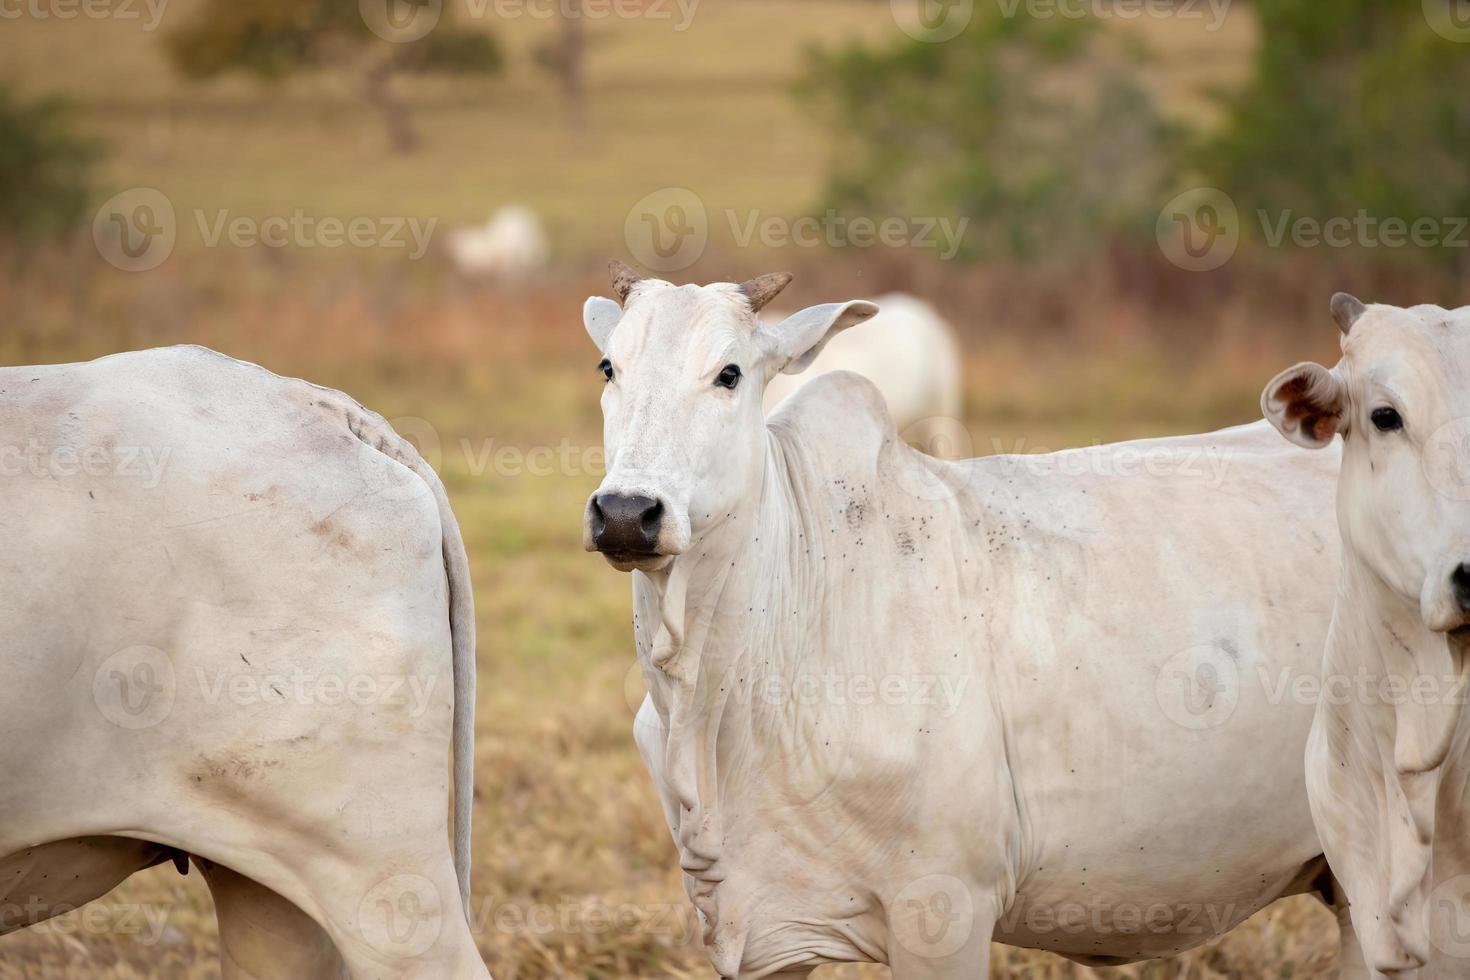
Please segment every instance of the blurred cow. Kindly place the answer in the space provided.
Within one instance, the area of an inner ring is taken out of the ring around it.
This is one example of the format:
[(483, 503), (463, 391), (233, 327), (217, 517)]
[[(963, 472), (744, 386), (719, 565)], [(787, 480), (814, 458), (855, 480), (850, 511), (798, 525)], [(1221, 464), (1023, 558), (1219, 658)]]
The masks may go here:
[(1311, 448), (1328, 448), (1341, 433), (1344, 447), (1336, 514), (1344, 545), (1334, 614), (1322, 665), (1323, 685), (1307, 750), (1307, 787), (1317, 828), (1333, 870), (1346, 891), (1365, 958), (1376, 971), (1399, 975), (1424, 965), (1414, 978), (1470, 977), (1470, 826), (1465, 807), (1470, 771), (1470, 727), (1464, 719), (1470, 642), (1470, 308), (1369, 306), (1341, 293), (1330, 304), (1342, 333), (1342, 360), (1332, 369), (1306, 362), (1277, 375), (1262, 394), (1265, 414), (1291, 442)]
[(474, 278), (522, 279), (544, 269), (549, 259), (550, 247), (541, 221), (531, 209), (522, 205), (508, 205), (499, 209), (485, 225), (454, 230), (447, 236), (447, 249), (455, 269), (463, 275)]
[[(852, 371), (871, 380), (882, 395), (898, 432), (908, 441), (937, 455), (954, 455), (957, 448), (945, 439), (959, 423), (963, 402), (962, 362), (952, 326), (929, 304), (910, 295), (894, 293), (875, 300), (880, 312), (869, 320), (835, 336), (802, 374), (777, 374), (766, 389), (763, 404), (768, 415), (800, 388), (821, 376), (836, 371)], [(774, 325), (790, 314), (769, 314), (762, 321)]]

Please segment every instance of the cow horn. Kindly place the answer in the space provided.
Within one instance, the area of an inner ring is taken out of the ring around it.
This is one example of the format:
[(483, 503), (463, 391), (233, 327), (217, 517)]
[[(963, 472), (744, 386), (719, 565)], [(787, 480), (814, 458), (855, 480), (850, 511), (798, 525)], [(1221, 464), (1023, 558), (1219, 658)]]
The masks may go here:
[(643, 278), (629, 266), (617, 259), (612, 259), (609, 265), (613, 288), (621, 302), (625, 304), (631, 291)]
[(1345, 292), (1336, 292), (1330, 300), (1330, 310), (1341, 331), (1345, 336), (1349, 333), (1355, 323), (1363, 314), (1366, 310), (1365, 305), (1355, 297)]
[(790, 273), (774, 273), (760, 276), (742, 283), (740, 289), (748, 299), (754, 313), (758, 312), (780, 293), (794, 278)]

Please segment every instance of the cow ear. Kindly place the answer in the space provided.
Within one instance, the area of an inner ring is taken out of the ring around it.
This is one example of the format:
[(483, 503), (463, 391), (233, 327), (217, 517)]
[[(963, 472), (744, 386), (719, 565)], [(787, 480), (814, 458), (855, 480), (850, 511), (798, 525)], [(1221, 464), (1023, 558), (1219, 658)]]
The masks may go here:
[(584, 325), (589, 335), (599, 350), (605, 353), (611, 333), (623, 317), (623, 309), (618, 303), (610, 299), (595, 296), (589, 298), (584, 305)]
[(869, 319), (878, 312), (878, 306), (864, 301), (853, 301), (845, 303), (827, 304), (807, 308), (774, 325), (759, 325), (756, 332), (769, 355), (783, 373), (795, 374), (805, 370), (815, 359), (827, 342), (839, 332)]
[(1344, 423), (1346, 402), (1343, 385), (1335, 374), (1318, 363), (1304, 362), (1284, 371), (1270, 382), (1263, 393), (1261, 402), (1264, 415), (1288, 440), (1307, 448), (1320, 449), (1330, 444), (1335, 434), (1347, 431)]

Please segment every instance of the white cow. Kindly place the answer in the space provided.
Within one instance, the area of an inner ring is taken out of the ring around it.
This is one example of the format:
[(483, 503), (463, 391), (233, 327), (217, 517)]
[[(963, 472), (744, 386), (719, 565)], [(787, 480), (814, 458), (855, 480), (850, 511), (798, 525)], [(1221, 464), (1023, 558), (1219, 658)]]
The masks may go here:
[(1331, 305), (1342, 332), (1342, 360), (1332, 369), (1306, 362), (1281, 373), (1262, 395), (1266, 415), (1292, 442), (1317, 449), (1343, 435), (1342, 468), (1336, 511), (1344, 545), (1336, 606), (1322, 666), (1324, 686), (1307, 751), (1307, 784), (1319, 832), (1332, 867), (1345, 889), (1367, 962), (1383, 973), (1402, 973), (1428, 963), (1418, 977), (1470, 977), (1470, 825), (1465, 808), (1470, 766), (1470, 725), (1464, 722), (1467, 654), (1470, 649), (1470, 308), (1368, 306), (1339, 293)]
[(508, 205), (499, 209), (485, 225), (454, 230), (447, 237), (446, 242), (449, 255), (457, 271), (466, 276), (508, 279), (521, 279), (545, 269), (551, 251), (541, 221), (530, 208), (520, 205)]
[[(833, 338), (807, 370), (799, 374), (777, 374), (766, 388), (763, 403), (768, 414), (804, 385), (821, 376), (836, 371), (851, 371), (870, 379), (882, 395), (896, 428), (908, 441), (938, 455), (954, 455), (945, 440), (960, 423), (963, 407), (963, 376), (961, 356), (952, 328), (930, 304), (906, 294), (889, 294), (874, 300), (880, 312), (869, 320)], [(785, 315), (767, 315), (762, 321), (774, 326)]]
[[(584, 544), (633, 576), (635, 645), (649, 691), (634, 729), (660, 795), (713, 964), (723, 977), (803, 976), (823, 962), (887, 961), (898, 980), (970, 980), (985, 976), (991, 937), (1101, 966), (1177, 953), (1219, 935), (1280, 896), (1330, 887), (1307, 803), (1301, 763), (1313, 705), (1288, 693), (1315, 674), (1333, 597), (1320, 566), (1338, 555), (1331, 519), (1318, 506), (1335, 481), (1338, 460), (1283, 446), (1265, 422), (1212, 434), (951, 464), (913, 451), (897, 435), (871, 382), (839, 371), (808, 386), (765, 423), (760, 398), (771, 376), (805, 368), (831, 336), (877, 312), (865, 301), (816, 306), (769, 327), (753, 315), (789, 277), (698, 287), (644, 279), (615, 263), (616, 301), (588, 299), (585, 326), (603, 354), (606, 477), (587, 505)], [(1360, 964), (1346, 963), (1344, 977), (1363, 980)]]
[[(474, 688), (474, 621), (466, 557), (443, 487), (415, 450), (382, 419), (345, 396), (192, 346), (115, 355), (90, 363), (0, 369), (0, 624), (0, 908), (3, 933), (91, 901), (143, 866), (192, 857), (215, 897), (225, 979), (319, 977), (488, 977), (467, 926)], [(447, 836), (450, 748), (454, 753), (455, 847)]]

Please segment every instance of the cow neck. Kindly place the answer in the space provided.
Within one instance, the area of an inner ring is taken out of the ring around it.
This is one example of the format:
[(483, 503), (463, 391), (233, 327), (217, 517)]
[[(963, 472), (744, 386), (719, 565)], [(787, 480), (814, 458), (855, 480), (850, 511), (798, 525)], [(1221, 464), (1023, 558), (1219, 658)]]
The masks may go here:
[[(752, 722), (750, 699), (739, 693), (755, 673), (751, 665), (762, 662), (764, 673), (787, 671), (798, 650), (811, 651), (811, 645), (794, 642), (804, 624), (791, 610), (812, 600), (813, 581), (806, 573), (801, 480), (787, 461), (777, 440), (768, 433), (757, 492), (711, 528), (663, 573), (636, 576), (635, 593), (640, 609), (653, 608), (657, 617), (643, 654), (653, 669), (654, 701), (665, 727), (665, 787), (678, 803), (681, 866), (709, 892), (725, 874), (715, 866), (724, 852), (724, 838), (715, 752), (722, 728), (748, 729)], [(738, 759), (721, 759), (727, 769), (738, 765)]]
[[(1418, 605), (1405, 600), (1349, 551), (1345, 558), (1324, 663), (1324, 706), (1330, 722), (1323, 728), (1332, 772), (1375, 772), (1379, 788), (1360, 799), (1344, 802), (1365, 818), (1385, 806), (1391, 811), (1379, 826), (1393, 840), (1385, 847), (1375, 831), (1365, 829), (1348, 842), (1368, 867), (1382, 860), (1384, 880), (1389, 886), (1385, 910), (1408, 910), (1391, 916), (1402, 943), (1410, 949), (1427, 947), (1425, 928), (1422, 908), (1433, 874), (1435, 829), (1440, 791), (1448, 773), (1465, 750), (1465, 734), (1460, 719), (1467, 683), (1464, 645), (1424, 627)], [(1375, 731), (1393, 738), (1392, 763), (1373, 750)], [(1352, 794), (1351, 786), (1328, 779), (1337, 792)]]
[[(1387, 586), (1379, 576), (1350, 553), (1345, 557), (1325, 666), (1328, 676), (1339, 676), (1356, 685), (1361, 670), (1370, 684), (1365, 706), (1393, 712), (1395, 719), (1394, 768), (1403, 776), (1435, 770), (1444, 763), (1454, 741), (1467, 680), (1463, 645), (1424, 627), (1418, 603), (1408, 601)], [(1404, 698), (1386, 685), (1391, 683), (1405, 687)], [(1417, 679), (1423, 687), (1417, 696), (1411, 688)], [(1360, 697), (1355, 686), (1351, 696)]]

